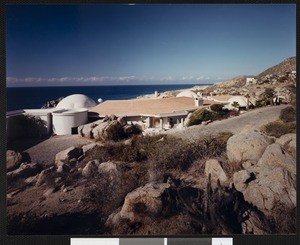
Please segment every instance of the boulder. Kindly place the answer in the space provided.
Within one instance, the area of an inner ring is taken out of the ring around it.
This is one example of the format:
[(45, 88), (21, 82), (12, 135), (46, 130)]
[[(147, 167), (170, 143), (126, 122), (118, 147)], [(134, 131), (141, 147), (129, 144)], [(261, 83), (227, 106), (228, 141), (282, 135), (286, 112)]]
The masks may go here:
[(98, 163), (98, 171), (100, 174), (104, 173), (106, 174), (111, 173), (116, 174), (118, 172), (116, 163), (115, 163), (111, 161), (107, 161), (109, 162), (104, 162), (99, 165)]
[(98, 160), (92, 160), (91, 162), (90, 160), (82, 170), (82, 174), (85, 178), (89, 178), (90, 177), (95, 173), (97, 173), (97, 168), (98, 170), (99, 164), (100, 164)]
[(256, 132), (252, 132), (248, 133), (242, 133), (234, 135), (227, 140), (227, 145), (226, 149), (228, 158), (230, 162), (239, 162), (241, 163), (247, 161), (251, 161), (252, 164), (255, 164), (260, 158), (264, 152), (268, 145), (269, 145), (273, 142), (268, 137), (260, 133)]
[(227, 182), (228, 178), (226, 174), (220, 164), (216, 159), (210, 159), (206, 161), (205, 166), (205, 173), (208, 178), (209, 174), (211, 174), (212, 181), (213, 180), (217, 180), (219, 179), (221, 183)]
[(275, 143), (279, 144), (283, 146), (285, 146), (291, 142), (289, 141), (296, 140), (296, 134), (292, 133), (290, 133), (288, 134), (282, 135), (281, 137), (277, 139)]
[(260, 159), (259, 158), (258, 165), (261, 166), (270, 166), (271, 168), (280, 167), (286, 169), (292, 173), (296, 174), (296, 163), (295, 159), (280, 145), (275, 143), (268, 146)]
[(256, 206), (261, 210), (267, 212), (271, 210), (279, 203), (284, 205), (289, 208), (293, 208), (296, 207), (296, 191), (295, 187), (296, 183), (296, 176), (291, 174), (290, 172), (285, 169), (279, 167), (272, 169), (267, 167), (265, 168), (260, 168), (258, 173), (256, 173), (256, 180), (249, 183), (246, 188), (239, 190), (243, 193), (245, 200), (252, 203)]
[(46, 183), (46, 184), (52, 182), (54, 182), (56, 169), (55, 166), (51, 166), (50, 168), (45, 169), (40, 172), (37, 178), (36, 186), (40, 186)]
[(122, 127), (126, 125), (127, 123), (126, 119), (123, 117), (119, 117), (117, 120), (120, 124)]
[(294, 158), (296, 158), (296, 153), (297, 149), (296, 146), (297, 148), (296, 143), (296, 139), (292, 139), (294, 140), (291, 140), (287, 146), (288, 151), (289, 151)]
[(20, 152), (9, 150), (7, 150), (6, 155), (6, 165), (7, 171), (11, 171), (16, 169), (20, 167), (21, 163), (26, 163), (24, 162), (31, 163), (31, 159), (28, 153), (26, 152)]
[(113, 114), (109, 116), (109, 120), (112, 121), (116, 120), (118, 118)]
[(183, 123), (186, 128), (188, 125), (189, 125), (191, 116), (192, 116), (192, 115), (191, 111), (190, 114), (189, 112), (185, 120), (184, 119), (184, 123)]
[(127, 137), (129, 137), (133, 135), (140, 134), (142, 131), (139, 125), (135, 124), (127, 124), (129, 125), (125, 125), (123, 128), (124, 132), (125, 133)]
[(126, 195), (125, 200), (120, 212), (120, 216), (121, 218), (130, 220), (132, 222), (138, 222), (142, 220), (145, 214), (149, 216), (155, 217), (160, 215), (162, 211), (163, 207), (162, 196), (167, 190), (170, 186), (169, 184), (165, 183), (150, 182), (143, 186), (138, 188), (131, 192)]
[(99, 140), (112, 140), (116, 141), (125, 138), (125, 135), (123, 129), (121, 125), (118, 121), (114, 120), (115, 121), (108, 121), (100, 124), (93, 129), (93, 135), (94, 139)]
[(75, 147), (71, 147), (69, 148), (64, 150), (56, 154), (55, 161), (56, 164), (60, 163), (58, 162), (63, 162), (70, 161), (72, 159), (76, 158), (76, 159), (83, 155), (83, 151), (82, 148)]
[(85, 155), (90, 151), (94, 149), (98, 146), (103, 146), (103, 144), (96, 143), (92, 143), (87, 145), (82, 146), (83, 154)]
[(257, 126), (256, 125), (248, 124), (244, 126), (240, 133), (245, 133), (260, 132), (257, 130)]
[(27, 178), (35, 175), (41, 171), (42, 169), (40, 165), (36, 163), (22, 163), (18, 169), (12, 171), (7, 173), (7, 180), (10, 181), (22, 178)]
[(66, 172), (70, 170), (70, 165), (67, 164), (67, 163), (60, 161), (59, 162), (58, 161), (56, 165), (57, 167), (57, 173), (61, 173)]
[(80, 136), (92, 139), (93, 137), (92, 131), (95, 126), (96, 128), (96, 124), (94, 123), (90, 123), (88, 124), (82, 125), (78, 127), (78, 133)]
[(243, 193), (245, 200), (256, 206), (265, 213), (269, 213), (278, 206), (282, 205), (288, 208), (296, 208), (296, 160), (280, 145), (275, 143), (268, 146), (257, 164), (245, 170), (240, 171), (234, 174), (233, 179), (236, 189)]
[(245, 170), (242, 170), (235, 173), (234, 172), (233, 178), (233, 182), (237, 190), (242, 191), (247, 187), (247, 180), (249, 180), (251, 176), (249, 172)]
[(24, 182), (25, 183), (29, 185), (33, 185), (36, 184), (38, 177), (38, 175), (34, 175), (36, 176), (32, 176), (25, 179)]

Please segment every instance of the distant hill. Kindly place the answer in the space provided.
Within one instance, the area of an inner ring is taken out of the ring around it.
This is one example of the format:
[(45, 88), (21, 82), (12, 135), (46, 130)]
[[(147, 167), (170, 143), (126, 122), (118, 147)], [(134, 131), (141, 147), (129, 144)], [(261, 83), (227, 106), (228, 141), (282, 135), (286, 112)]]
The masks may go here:
[(291, 72), (296, 70), (296, 57), (290, 57), (286, 59), (279, 64), (269, 68), (263, 72), (258, 75), (258, 79), (259, 79), (268, 75), (282, 75), (286, 73), (287, 72)]
[(243, 76), (240, 76), (233, 78), (229, 80), (224, 81), (217, 83), (212, 86), (208, 87), (206, 90), (207, 92), (211, 92), (217, 89), (226, 89), (238, 87), (243, 87), (246, 83), (246, 76), (242, 75)]
[[(202, 92), (207, 93), (211, 93), (217, 95), (223, 95), (227, 94), (236, 95), (249, 95), (254, 98), (260, 99), (262, 95), (266, 88), (273, 88), (277, 96), (285, 97), (287, 101), (290, 97), (295, 97), (296, 93), (296, 74), (291, 71), (296, 71), (296, 57), (289, 57), (281, 62), (281, 63), (271, 67), (256, 76), (248, 76), (242, 75), (229, 80), (223, 81), (207, 88)], [(246, 77), (255, 77), (256, 79), (250, 83), (246, 84)]]

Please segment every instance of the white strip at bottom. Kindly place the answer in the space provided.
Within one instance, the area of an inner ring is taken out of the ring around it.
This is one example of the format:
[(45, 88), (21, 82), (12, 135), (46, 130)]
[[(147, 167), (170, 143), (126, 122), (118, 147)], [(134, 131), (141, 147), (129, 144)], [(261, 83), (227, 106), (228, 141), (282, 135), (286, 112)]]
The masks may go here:
[(233, 238), (212, 238), (212, 245), (233, 245)]
[(71, 238), (71, 245), (119, 245), (119, 238)]

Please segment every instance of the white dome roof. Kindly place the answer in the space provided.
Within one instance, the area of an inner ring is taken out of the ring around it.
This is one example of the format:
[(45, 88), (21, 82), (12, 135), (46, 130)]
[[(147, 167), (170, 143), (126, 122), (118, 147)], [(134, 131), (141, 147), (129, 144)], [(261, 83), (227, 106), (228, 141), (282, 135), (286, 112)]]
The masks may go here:
[(239, 106), (242, 107), (246, 107), (247, 105), (247, 98), (243, 96), (235, 96), (233, 97), (228, 100), (230, 106), (231, 105), (232, 105), (233, 102), (238, 102)]
[(72, 95), (68, 96), (63, 99), (57, 104), (56, 108), (68, 109), (72, 109), (85, 108), (92, 107), (96, 106), (96, 102), (87, 96), (82, 94), (74, 94)]
[(195, 93), (193, 91), (187, 90), (185, 90), (181, 92), (175, 97), (185, 97), (198, 98), (199, 96)]

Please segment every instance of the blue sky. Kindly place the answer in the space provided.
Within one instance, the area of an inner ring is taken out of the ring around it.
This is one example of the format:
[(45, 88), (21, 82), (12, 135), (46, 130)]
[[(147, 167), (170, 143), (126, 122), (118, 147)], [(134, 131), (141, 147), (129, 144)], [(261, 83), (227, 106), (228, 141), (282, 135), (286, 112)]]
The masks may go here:
[(158, 84), (211, 83), (241, 75), (255, 75), (291, 56), (296, 56), (296, 5), (291, 4), (241, 5), (164, 5), (7, 5), (7, 66), (7, 86), (95, 85), (126, 84)]

